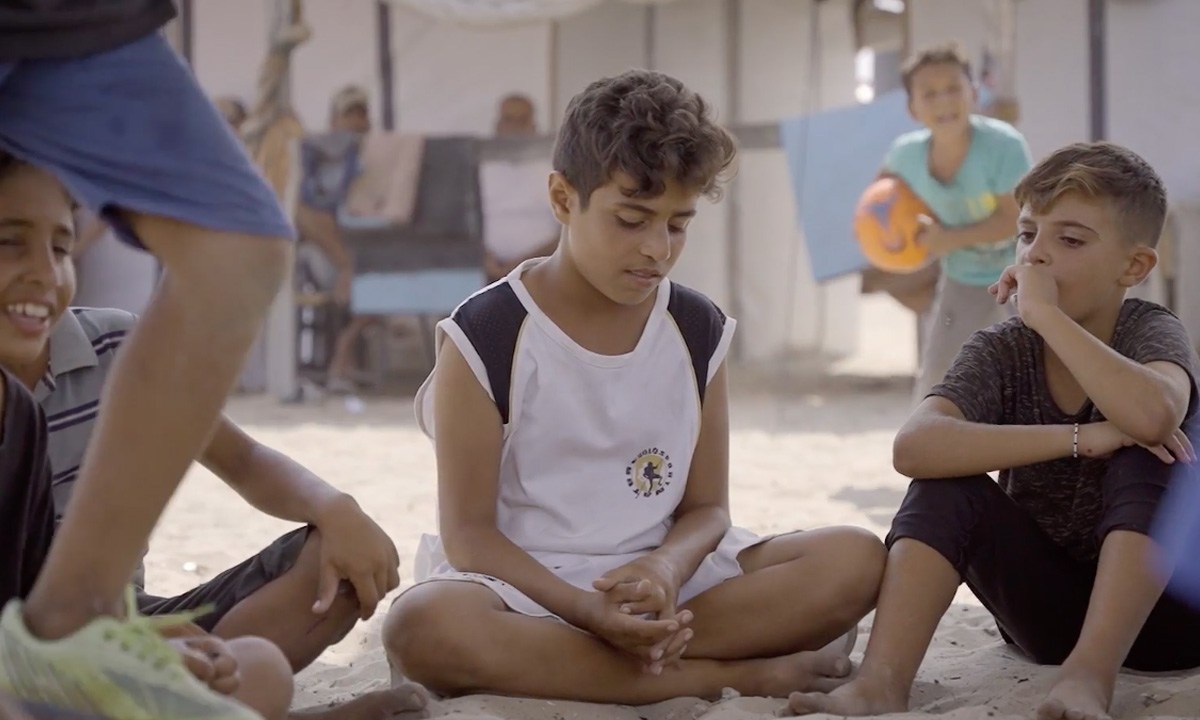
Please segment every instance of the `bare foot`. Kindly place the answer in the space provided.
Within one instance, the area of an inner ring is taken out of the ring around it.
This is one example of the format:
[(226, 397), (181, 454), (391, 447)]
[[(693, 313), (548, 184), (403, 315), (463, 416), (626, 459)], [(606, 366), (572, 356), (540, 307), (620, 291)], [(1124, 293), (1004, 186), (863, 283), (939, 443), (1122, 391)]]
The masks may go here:
[(780, 657), (762, 660), (764, 672), (758, 677), (756, 687), (752, 690), (752, 694), (770, 697), (784, 697), (796, 690), (826, 692), (847, 681), (853, 665), (845, 654), (837, 654), (826, 651), (806, 651)]
[(289, 716), (298, 720), (386, 720), (407, 713), (415, 713), (424, 709), (428, 701), (428, 695), (424, 688), (414, 683), (406, 683), (387, 690), (368, 693), (342, 704), (318, 710), (307, 710), (293, 713)]
[(788, 707), (791, 712), (797, 715), (821, 713), (843, 716), (859, 716), (876, 715), (907, 711), (907, 699), (882, 686), (876, 687), (861, 677), (828, 692), (792, 693), (789, 697)]
[(1108, 710), (1112, 695), (1112, 688), (1092, 673), (1084, 671), (1070, 671), (1065, 668), (1055, 684), (1037, 710), (1037, 720), (1111, 720)]

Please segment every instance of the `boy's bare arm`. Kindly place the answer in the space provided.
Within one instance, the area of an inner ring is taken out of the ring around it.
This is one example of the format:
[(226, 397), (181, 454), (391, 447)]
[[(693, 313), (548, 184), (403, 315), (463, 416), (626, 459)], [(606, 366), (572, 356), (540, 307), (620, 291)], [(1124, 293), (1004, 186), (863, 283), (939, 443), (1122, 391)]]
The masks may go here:
[(315, 598), (314, 612), (324, 613), (336, 599), (340, 581), (344, 578), (354, 586), (363, 619), (370, 617), (381, 598), (399, 585), (399, 556), (390, 538), (359, 506), (351, 496), (336, 489), (290, 457), (256, 442), (223, 415), (201, 457), (202, 463), (225, 481), (253, 506), (277, 518), (314, 525), (321, 534), (320, 557), (321, 575)]
[(989, 217), (979, 222), (968, 225), (955, 227), (946, 227), (936, 223), (922, 231), (921, 239), (935, 255), (943, 255), (959, 250), (1004, 240), (1015, 235), (1019, 208), (1013, 195), (1009, 194), (996, 196), (997, 206)]
[(333, 487), (291, 458), (255, 441), (226, 417), (221, 415), (213, 435), (200, 458), (202, 464), (223, 480), (255, 508), (280, 519), (317, 525), (325, 514), (339, 505), (354, 502), (349, 496)]
[[(896, 470), (904, 476), (916, 478), (945, 478), (970, 476), (1072, 456), (1073, 449), (1073, 425), (994, 425), (967, 421), (957, 405), (944, 397), (934, 396), (925, 399), (898, 432), (893, 444), (893, 463)], [(1088, 441), (1081, 427), (1080, 454), (1102, 454), (1103, 447), (1084, 447)]]
[(549, 610), (577, 626), (581, 624), (576, 611), (585, 592), (560, 579), (502, 533), (496, 525), (498, 483), (502, 438), (502, 422), (498, 411), (454, 343), (446, 340), (439, 349), (434, 388), (434, 429), (438, 477), (439, 523), (441, 537), (449, 563), (458, 571), (481, 573), (506, 581)]
[(654, 554), (665, 560), (679, 588), (694, 574), (704, 558), (716, 548), (731, 524), (728, 507), (729, 445), (728, 398), (726, 366), (722, 364), (707, 387), (700, 429), (684, 495), (675, 513), (675, 522), (662, 545)]
[[(925, 399), (896, 435), (893, 447), (893, 464), (898, 473), (913, 478), (946, 478), (970, 476), (1078, 455), (1087, 458), (1107, 457), (1117, 450), (1140, 443), (1109, 421), (1080, 424), (1077, 430), (1074, 424), (1041, 425), (1005, 425), (973, 422), (965, 419), (959, 407), (947, 398), (934, 396)], [(1195, 452), (1181, 432), (1166, 445), (1143, 445), (1164, 463), (1173, 463), (1177, 459), (1195, 460)]]
[(1174, 363), (1161, 361), (1142, 364), (1124, 356), (1090, 333), (1069, 317), (1055, 304), (1030, 304), (1023, 289), (1019, 296), (1023, 305), (1021, 314), (1027, 325), (1036, 331), (1067, 368), (1105, 418), (1142, 445), (1157, 446), (1168, 442), (1184, 420), (1191, 392), (1191, 381), (1187, 371)]

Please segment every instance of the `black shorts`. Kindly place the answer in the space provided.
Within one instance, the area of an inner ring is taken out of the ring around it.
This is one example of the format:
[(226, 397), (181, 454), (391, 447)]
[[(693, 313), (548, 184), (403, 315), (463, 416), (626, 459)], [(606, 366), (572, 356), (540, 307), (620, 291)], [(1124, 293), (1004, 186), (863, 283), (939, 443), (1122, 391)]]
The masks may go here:
[(225, 571), (203, 584), (174, 597), (158, 597), (139, 591), (137, 600), (140, 612), (145, 615), (161, 615), (196, 610), (209, 604), (213, 607), (212, 611), (195, 619), (195, 624), (210, 633), (224, 616), (238, 604), (268, 584), (291, 570), (295, 565), (312, 529), (304, 527), (283, 535), (256, 555)]
[[(931, 547), (947, 559), (994, 618), (1005, 641), (1015, 644), (1039, 664), (1061, 664), (1075, 647), (1088, 609), (1098, 563), (1075, 558), (1050, 538), (1031, 516), (986, 475), (964, 478), (914, 480), (895, 518), (887, 540), (889, 548), (900, 539), (912, 539)], [(1133, 447), (1115, 452), (1102, 483), (1103, 507), (1095, 532), (1099, 542), (1115, 529), (1150, 534), (1159, 503), (1179, 468), (1165, 464), (1143, 448)], [(1165, 594), (1150, 613), (1125, 661), (1125, 666), (1140, 671), (1171, 671), (1200, 667), (1200, 612)]]

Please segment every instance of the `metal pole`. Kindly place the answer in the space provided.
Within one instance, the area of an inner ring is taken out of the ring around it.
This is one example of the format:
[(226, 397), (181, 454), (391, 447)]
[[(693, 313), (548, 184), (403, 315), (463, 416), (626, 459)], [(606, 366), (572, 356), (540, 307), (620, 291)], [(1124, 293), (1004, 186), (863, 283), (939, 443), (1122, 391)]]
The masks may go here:
[(559, 42), (560, 28), (559, 21), (555, 19), (549, 22), (547, 49), (547, 92), (548, 120), (547, 127), (550, 135), (556, 134), (559, 126), (559, 119), (564, 108), (559, 108), (559, 83), (560, 79), (559, 70)]
[[(742, 113), (740, 76), (742, 71), (741, 53), (742, 17), (741, 0), (725, 0), (726, 64), (726, 89), (728, 100), (727, 126), (733, 126), (740, 122)], [(728, 310), (731, 316), (738, 318), (742, 317), (742, 286), (740, 274), (740, 205), (738, 196), (739, 184), (735, 176), (726, 193), (727, 216), (726, 221), (726, 264), (728, 275)], [(736, 333), (729, 351), (730, 359), (736, 361), (742, 357), (742, 341), (745, 333)]]
[(383, 130), (391, 132), (395, 129), (395, 90), (392, 48), (392, 34), (391, 5), (387, 0), (376, 0), (377, 52), (378, 69), (380, 74), (381, 96), (380, 101)]
[(644, 9), (644, 28), (643, 51), (645, 68), (649, 70), (655, 70), (657, 65), (656, 48), (657, 7), (653, 5), (647, 5)]
[(1106, 60), (1106, 0), (1088, 0), (1089, 87), (1090, 91), (1090, 136), (1092, 141), (1104, 140), (1107, 135)]

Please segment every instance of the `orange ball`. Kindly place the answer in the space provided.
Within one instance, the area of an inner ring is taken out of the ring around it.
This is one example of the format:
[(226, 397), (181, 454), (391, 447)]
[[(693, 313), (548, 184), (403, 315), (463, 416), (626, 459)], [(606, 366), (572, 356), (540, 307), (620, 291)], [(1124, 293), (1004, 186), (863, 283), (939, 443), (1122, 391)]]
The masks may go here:
[(910, 273), (919, 270), (930, 260), (928, 249), (917, 241), (920, 228), (919, 215), (934, 216), (926, 205), (900, 178), (885, 176), (872, 181), (860, 198), (855, 212), (854, 225), (855, 234), (864, 255), (875, 268), (895, 273)]

